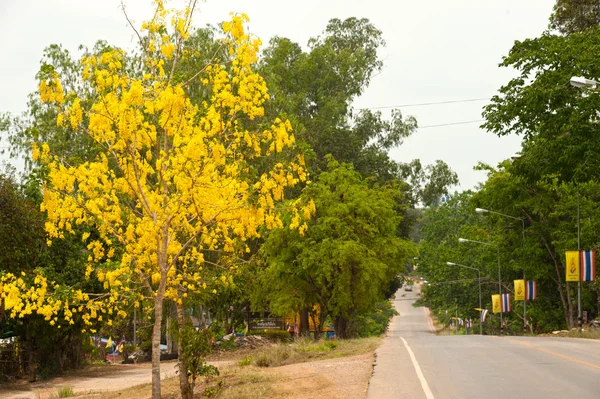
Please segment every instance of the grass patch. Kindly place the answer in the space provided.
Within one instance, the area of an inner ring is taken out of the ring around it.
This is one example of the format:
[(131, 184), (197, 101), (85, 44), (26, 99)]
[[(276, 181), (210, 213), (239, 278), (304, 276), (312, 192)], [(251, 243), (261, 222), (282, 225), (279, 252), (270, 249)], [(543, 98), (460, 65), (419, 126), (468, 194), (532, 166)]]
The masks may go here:
[(73, 395), (73, 391), (72, 387), (68, 386), (63, 387), (57, 388), (57, 392), (58, 398), (65, 398), (72, 397)]
[(249, 399), (273, 397), (272, 385), (275, 381), (274, 377), (269, 376), (261, 370), (253, 367), (247, 368), (232, 368), (225, 369), (220, 378), (220, 388), (215, 397), (221, 399)]
[[(562, 336), (565, 336), (575, 338), (598, 339), (596, 340), (600, 339), (600, 329), (594, 328), (587, 328), (583, 331), (581, 332), (576, 331), (578, 330), (571, 331), (567, 334)], [(558, 335), (556, 336), (560, 336), (562, 335)]]
[(331, 341), (315, 341), (309, 338), (302, 339), (288, 344), (282, 343), (263, 349), (257, 350), (253, 356), (255, 365), (259, 367), (274, 367), (320, 359), (328, 359), (346, 356), (351, 356), (374, 351), (379, 345), (382, 338), (378, 337), (370, 337), (347, 340)]

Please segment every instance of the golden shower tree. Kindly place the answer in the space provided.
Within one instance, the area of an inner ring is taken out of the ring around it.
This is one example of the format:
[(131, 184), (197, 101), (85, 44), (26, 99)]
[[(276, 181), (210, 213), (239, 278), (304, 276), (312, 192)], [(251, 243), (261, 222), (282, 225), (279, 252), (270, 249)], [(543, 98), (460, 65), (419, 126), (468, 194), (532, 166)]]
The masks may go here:
[[(306, 179), (304, 163), (300, 156), (294, 162), (272, 163), (266, 172), (256, 173), (253, 160), (272, 156), (295, 146), (289, 121), (277, 119), (269, 123), (261, 123), (263, 104), (268, 98), (265, 82), (253, 69), (261, 42), (246, 32), (247, 15), (232, 15), (231, 21), (223, 23), (222, 49), (230, 56), (227, 62), (217, 60), (202, 66), (187, 80), (177, 78), (177, 62), (186, 56), (185, 41), (189, 37), (195, 1), (184, 11), (169, 11), (157, 0), (155, 18), (143, 24), (139, 36), (143, 51), (137, 68), (132, 67), (134, 61), (123, 50), (113, 48), (82, 58), (82, 80), (89, 89), (85, 99), (72, 92), (64, 92), (60, 76), (52, 70), (46, 70), (39, 88), (40, 99), (57, 110), (57, 124), (90, 136), (98, 149), (94, 158), (77, 165), (70, 165), (43, 142), (33, 147), (33, 157), (47, 169), (42, 208), (47, 214), (46, 230), (51, 240), (72, 232), (76, 226), (90, 226), (93, 233), (82, 235), (90, 253), (86, 272), (104, 282), (105, 294), (94, 296), (74, 290), (68, 300), (51, 296), (52, 284), (39, 275), (30, 287), (18, 276), (3, 276), (0, 282), (6, 309), (15, 317), (23, 316), (24, 311), (41, 313), (52, 323), (79, 313), (87, 324), (125, 315), (122, 303), (152, 298), (155, 322), (152, 335), (152, 358), (153, 398), (160, 398), (160, 336), (164, 299), (181, 300), (180, 295), (205, 289), (202, 267), (206, 250), (218, 250), (240, 256), (247, 250), (246, 239), (259, 236), (260, 228), (282, 227), (275, 205), (284, 198), (284, 189)], [(194, 105), (186, 95), (188, 85), (202, 85), (209, 94), (206, 101)], [(297, 206), (292, 226), (303, 230), (302, 218), (313, 211), (312, 205)], [(264, 126), (249, 130), (247, 126)]]

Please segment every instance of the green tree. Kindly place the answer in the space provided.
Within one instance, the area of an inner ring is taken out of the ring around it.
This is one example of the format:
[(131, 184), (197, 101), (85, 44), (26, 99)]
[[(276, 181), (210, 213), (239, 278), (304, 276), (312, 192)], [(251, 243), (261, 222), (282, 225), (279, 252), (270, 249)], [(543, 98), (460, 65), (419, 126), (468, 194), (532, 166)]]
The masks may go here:
[(288, 115), (295, 127), (298, 139), (307, 143), (309, 147), (308, 151), (314, 153), (313, 170), (317, 172), (327, 168), (326, 154), (331, 154), (340, 162), (353, 163), (356, 170), (365, 176), (377, 176), (387, 181), (397, 173), (397, 164), (388, 157), (387, 150), (396, 146), (415, 131), (417, 124), (413, 117), (404, 118), (400, 111), (394, 110), (390, 120), (383, 120), (380, 113), (363, 110), (354, 114), (351, 105), (353, 100), (364, 92), (374, 74), (381, 70), (383, 64), (376, 53), (384, 43), (381, 32), (366, 19), (349, 18), (345, 20), (332, 19), (321, 36), (309, 39), (307, 52), (303, 51), (301, 46), (285, 38), (274, 37), (262, 54), (261, 71), (272, 91), (273, 98), (266, 106), (266, 113)]
[(348, 322), (361, 315), (372, 310), (382, 298), (389, 283), (403, 268), (404, 261), (417, 252), (411, 241), (396, 237), (396, 229), (401, 217), (395, 208), (401, 192), (395, 187), (370, 186), (350, 165), (340, 164), (329, 157), (328, 170), (320, 174), (317, 180), (305, 189), (300, 198), (305, 201), (314, 201), (316, 212), (303, 235), (287, 228), (273, 231), (265, 242), (264, 251), (266, 265), (258, 285), (264, 289), (258, 294), (268, 301), (272, 312), (283, 314), (305, 308), (313, 309), (318, 304), (317, 337), (327, 317), (333, 319), (337, 337), (348, 338)]
[(491, 104), (485, 107), (484, 116), (486, 120), (483, 127), (499, 136), (517, 134), (522, 136), (529, 165), (536, 165), (523, 170), (531, 181), (538, 181), (542, 176), (556, 175), (562, 181), (585, 181), (599, 176), (600, 164), (600, 152), (593, 150), (600, 146), (600, 137), (597, 121), (597, 111), (600, 107), (600, 93), (592, 91), (582, 97), (582, 90), (569, 85), (570, 77), (583, 75), (592, 78), (600, 76), (600, 65), (591, 49), (600, 45), (600, 29), (593, 29), (582, 33), (576, 33), (566, 36), (557, 36), (546, 32), (541, 37), (516, 43), (500, 65), (506, 67), (514, 67), (520, 74), (499, 89), (500, 93), (492, 98)]
[(415, 206), (419, 203), (427, 207), (439, 205), (441, 196), (450, 192), (451, 188), (459, 182), (457, 174), (442, 160), (437, 160), (434, 164), (423, 167), (419, 159), (415, 159), (409, 163), (400, 164), (400, 177), (404, 180), (409, 183), (410, 187), (409, 195), (412, 205)]
[(550, 18), (550, 28), (557, 30), (564, 34), (569, 34), (583, 31), (587, 29), (599, 27), (600, 23), (600, 1), (596, 0), (557, 0)]

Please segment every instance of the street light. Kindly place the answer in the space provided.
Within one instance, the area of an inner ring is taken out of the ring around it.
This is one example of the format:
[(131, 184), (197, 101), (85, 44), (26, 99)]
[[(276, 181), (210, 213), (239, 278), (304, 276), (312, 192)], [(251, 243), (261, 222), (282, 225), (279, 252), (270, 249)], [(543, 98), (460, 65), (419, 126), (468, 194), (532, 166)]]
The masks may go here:
[[(502, 295), (501, 280), (500, 260), (499, 247), (498, 245), (479, 241), (466, 239), (462, 238), (458, 238), (458, 242), (461, 243), (466, 243), (468, 242), (480, 244), (482, 245), (496, 247), (497, 251), (498, 271), (499, 294)], [(500, 321), (501, 335), (503, 335), (503, 323), (502, 310), (500, 313)]]
[[(523, 242), (522, 246), (524, 244), (525, 236), (525, 222), (524, 218), (520, 218), (505, 214), (485, 209), (480, 208), (476, 208), (475, 211), (478, 213), (489, 213), (497, 215), (515, 220), (517, 220), (521, 221), (522, 225), (522, 236)], [(523, 327), (525, 333), (527, 329), (526, 312), (526, 299), (523, 301), (524, 305), (524, 322)], [(523, 280), (525, 280), (525, 274), (523, 270)]]
[[(582, 77), (574, 77), (576, 76), (570, 78), (570, 84), (575, 87), (580, 88), (590, 88), (595, 89), (600, 83), (600, 82)], [(578, 251), (580, 251), (580, 204), (579, 191), (579, 187), (577, 184), (577, 233)], [(582, 319), (581, 296), (581, 281), (578, 281), (578, 331), (581, 332), (582, 330)]]
[(480, 269), (464, 265), (451, 262), (447, 262), (445, 263), (449, 266), (456, 266), (470, 269), (475, 270), (478, 272), (478, 279), (479, 285), (478, 283), (479, 293), (479, 298), (480, 318), (480, 335), (482, 335), (482, 322), (481, 317), (482, 307), (481, 286), (481, 278)]
[(600, 82), (582, 77), (573, 76), (570, 80), (570, 84), (575, 87), (580, 88), (585, 88), (590, 87), (594, 88), (599, 85), (600, 85)]

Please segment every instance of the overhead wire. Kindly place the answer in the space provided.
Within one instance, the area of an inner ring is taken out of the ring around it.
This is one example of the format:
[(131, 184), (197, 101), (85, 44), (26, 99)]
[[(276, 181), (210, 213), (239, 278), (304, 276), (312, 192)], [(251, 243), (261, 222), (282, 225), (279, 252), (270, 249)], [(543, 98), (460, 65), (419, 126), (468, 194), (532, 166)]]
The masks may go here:
[(389, 105), (383, 106), (369, 107), (357, 108), (357, 110), (372, 110), (381, 109), (398, 108), (402, 108), (422, 106), (427, 106), (444, 104), (463, 103), (469, 102), (486, 101), (491, 99), (487, 97), (485, 98), (479, 98), (456, 100), (451, 100), (435, 102), (415, 103), (404, 104), (398, 105)]

